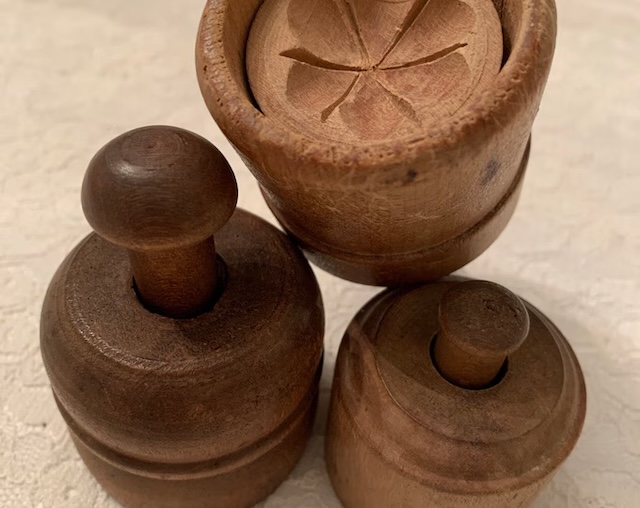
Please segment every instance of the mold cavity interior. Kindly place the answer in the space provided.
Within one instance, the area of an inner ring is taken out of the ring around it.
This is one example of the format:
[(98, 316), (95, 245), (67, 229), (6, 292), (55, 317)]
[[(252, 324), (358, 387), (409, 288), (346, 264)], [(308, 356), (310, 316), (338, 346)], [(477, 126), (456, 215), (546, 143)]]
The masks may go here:
[[(227, 52), (226, 56), (239, 89), (243, 90), (247, 98), (257, 110), (262, 112), (256, 100), (250, 87), (245, 63), (248, 38), (254, 19), (264, 0), (252, 0), (234, 1), (228, 0), (224, 13), (225, 18), (224, 25), (224, 36), (227, 40), (226, 48)], [(508, 61), (521, 24), (523, 4), (522, 0), (492, 0), (501, 21), (503, 36), (503, 49), (502, 68)]]

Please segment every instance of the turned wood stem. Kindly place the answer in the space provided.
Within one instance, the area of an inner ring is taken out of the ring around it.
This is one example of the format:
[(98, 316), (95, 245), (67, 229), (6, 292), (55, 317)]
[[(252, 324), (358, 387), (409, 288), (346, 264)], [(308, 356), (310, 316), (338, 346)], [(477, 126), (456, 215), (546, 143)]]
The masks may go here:
[(479, 357), (468, 353), (456, 346), (455, 339), (441, 331), (436, 339), (434, 350), (435, 360), (442, 375), (451, 382), (463, 388), (474, 389), (481, 389), (493, 385), (494, 381), (498, 379), (507, 360), (507, 356), (503, 354), (489, 355), (485, 357)]
[(163, 315), (177, 318), (194, 316), (203, 312), (212, 306), (217, 288), (217, 271), (214, 239), (211, 237), (203, 242), (189, 247), (174, 249), (143, 251), (129, 250), (130, 261), (138, 296), (146, 307)]
[(508, 357), (522, 345), (529, 332), (529, 318), (525, 306), (516, 295), (496, 284), (480, 281), (471, 281), (456, 285), (443, 296), (439, 308), (439, 319), (440, 329), (433, 348), (433, 360), (441, 375), (451, 383), (463, 388), (472, 389), (481, 389), (490, 387), (499, 382), (506, 371)]

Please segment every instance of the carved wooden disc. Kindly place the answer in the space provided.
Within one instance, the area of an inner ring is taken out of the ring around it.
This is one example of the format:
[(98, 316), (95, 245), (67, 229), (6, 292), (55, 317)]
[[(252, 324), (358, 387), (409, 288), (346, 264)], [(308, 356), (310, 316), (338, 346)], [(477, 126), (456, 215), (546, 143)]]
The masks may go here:
[(263, 113), (308, 136), (335, 142), (364, 144), (373, 141), (384, 141), (416, 135), (445, 118), (452, 116), (492, 82), (500, 70), (503, 48), (501, 24), (492, 0), (265, 0), (253, 24), (247, 46), (247, 69), (251, 89)]

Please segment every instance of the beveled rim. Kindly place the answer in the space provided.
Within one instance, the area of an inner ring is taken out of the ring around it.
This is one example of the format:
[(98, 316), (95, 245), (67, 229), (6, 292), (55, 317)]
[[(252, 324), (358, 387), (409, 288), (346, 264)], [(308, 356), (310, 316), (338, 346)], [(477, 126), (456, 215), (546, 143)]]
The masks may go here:
[(318, 403), (319, 385), (323, 364), (323, 356), (318, 366), (307, 395), (292, 412), (284, 417), (280, 425), (267, 434), (258, 438), (244, 447), (232, 453), (193, 463), (165, 463), (150, 461), (128, 455), (113, 449), (100, 441), (83, 428), (80, 422), (74, 419), (54, 391), (54, 400), (72, 435), (97, 457), (117, 468), (140, 476), (157, 479), (186, 480), (200, 479), (230, 473), (247, 466), (272, 452), (301, 425), (310, 412), (315, 412)]
[[(478, 95), (445, 123), (418, 135), (398, 140), (378, 142), (365, 145), (354, 145), (315, 140), (291, 130), (261, 113), (236, 83), (224, 54), (224, 22), (226, 11), (233, 0), (207, 0), (200, 25), (196, 53), (198, 79), (206, 103), (212, 115), (224, 133), (238, 150), (250, 159), (259, 162), (261, 153), (279, 152), (299, 164), (313, 163), (336, 167), (374, 168), (401, 158), (405, 161), (412, 160), (422, 154), (453, 148), (463, 139), (468, 146), (481, 138), (484, 142), (510, 126), (519, 111), (531, 103), (530, 97), (539, 97), (545, 83), (555, 48), (556, 26), (556, 9), (554, 0), (524, 0), (522, 7), (521, 28), (512, 44), (509, 56), (493, 85)], [(505, 0), (505, 2), (522, 2), (522, 0)], [(270, 168), (260, 167), (268, 172)]]

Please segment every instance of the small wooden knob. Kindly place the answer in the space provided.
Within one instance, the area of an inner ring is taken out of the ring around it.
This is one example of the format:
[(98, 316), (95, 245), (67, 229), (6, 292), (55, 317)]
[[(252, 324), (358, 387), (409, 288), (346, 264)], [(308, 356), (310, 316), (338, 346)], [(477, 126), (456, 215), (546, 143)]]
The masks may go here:
[(499, 285), (482, 281), (470, 281), (458, 284), (444, 294), (439, 306), (439, 324), (440, 328), (433, 350), (433, 360), (440, 373), (450, 382), (460, 387), (471, 389), (480, 389), (490, 387), (503, 376), (507, 368), (506, 359), (521, 346), (529, 332), (529, 316), (523, 303), (516, 295)]
[(188, 131), (172, 127), (153, 126), (133, 130), (118, 137), (101, 149), (89, 164), (82, 187), (82, 204), (86, 218), (97, 234), (113, 244), (126, 248), (129, 252), (135, 284), (140, 298), (147, 308), (169, 317), (182, 318), (197, 315), (211, 306), (216, 293), (217, 267), (213, 236), (231, 217), (237, 201), (237, 185), (232, 171), (222, 154), (207, 140)]

